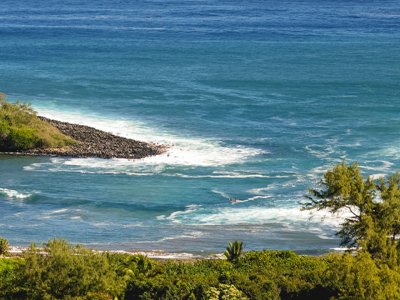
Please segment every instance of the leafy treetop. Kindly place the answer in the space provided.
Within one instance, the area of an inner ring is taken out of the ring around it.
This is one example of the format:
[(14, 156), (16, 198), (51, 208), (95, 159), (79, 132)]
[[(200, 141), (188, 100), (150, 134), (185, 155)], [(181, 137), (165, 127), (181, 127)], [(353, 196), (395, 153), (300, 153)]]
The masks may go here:
[(398, 263), (399, 244), (397, 238), (400, 233), (400, 174), (397, 173), (385, 179), (374, 180), (370, 177), (365, 179), (360, 172), (359, 166), (355, 163), (348, 165), (344, 162), (325, 172), (322, 182), (322, 190), (311, 189), (307, 197), (309, 201), (304, 206), (305, 209), (315, 209), (320, 210), (325, 209), (333, 213), (340, 212), (347, 209), (349, 216), (345, 218), (341, 228), (337, 233), (341, 240), (341, 244), (352, 247), (356, 247), (373, 255), (373, 257), (385, 260), (394, 264)]

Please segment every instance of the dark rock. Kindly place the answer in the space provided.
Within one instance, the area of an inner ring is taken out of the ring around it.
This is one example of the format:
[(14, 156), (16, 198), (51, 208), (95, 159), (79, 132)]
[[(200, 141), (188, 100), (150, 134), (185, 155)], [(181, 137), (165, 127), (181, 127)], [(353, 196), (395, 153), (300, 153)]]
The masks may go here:
[(34, 149), (18, 152), (9, 152), (6, 154), (35, 155), (47, 155), (58, 156), (81, 157), (117, 158), (138, 159), (165, 153), (168, 147), (164, 145), (143, 142), (116, 136), (110, 133), (95, 129), (91, 127), (52, 120), (44, 117), (39, 117), (43, 120), (49, 123), (60, 130), (64, 134), (73, 138), (77, 143), (73, 145), (61, 148), (56, 148)]

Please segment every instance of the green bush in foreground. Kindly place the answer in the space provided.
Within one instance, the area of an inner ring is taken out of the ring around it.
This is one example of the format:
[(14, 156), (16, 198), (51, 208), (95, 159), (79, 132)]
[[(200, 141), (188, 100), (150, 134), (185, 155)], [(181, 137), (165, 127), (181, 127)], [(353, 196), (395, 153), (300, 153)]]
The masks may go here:
[(37, 148), (53, 148), (62, 147), (73, 144), (74, 140), (61, 133), (58, 129), (38, 118), (36, 114), (29, 105), (20, 103), (13, 104), (5, 101), (5, 97), (0, 95), (0, 151), (15, 151), (32, 149)]
[(0, 238), (0, 255), (2, 255), (6, 254), (9, 248), (9, 245), (8, 240), (1, 237)]
[(328, 264), (326, 259), (318, 257), (304, 257), (288, 251), (275, 251), (247, 252), (236, 264), (225, 260), (167, 261), (157, 261), (138, 255), (132, 255), (97, 253), (78, 246), (73, 246), (62, 240), (52, 240), (41, 250), (33, 246), (23, 254), (23, 258), (14, 260), (6, 259), (0, 260), (0, 299), (101, 299), (178, 299), (306, 299), (313, 299), (308, 296), (318, 295), (320, 300), (327, 299), (336, 288), (327, 285), (334, 280), (328, 280), (325, 276)]
[(233, 242), (229, 242), (228, 246), (225, 251), (224, 254), (227, 260), (231, 262), (237, 262), (242, 254), (243, 250), (243, 243), (241, 240), (240, 242), (236, 240), (232, 243)]
[(92, 251), (79, 246), (72, 246), (62, 240), (51, 240), (44, 248), (42, 253), (33, 245), (23, 255), (22, 262), (14, 268), (12, 274), (8, 273), (6, 281), (0, 292), (1, 299), (100, 299), (112, 299), (119, 293), (116, 289), (118, 281), (106, 255), (93, 253)]
[(309, 256), (302, 256), (290, 251), (253, 251), (245, 253), (238, 262), (232, 263), (225, 260), (167, 261), (159, 261), (136, 255), (97, 253), (79, 246), (73, 246), (62, 240), (51, 240), (41, 252), (33, 245), (20, 259), (0, 258), (0, 299), (33, 299), (87, 299), (111, 299), (143, 299), (153, 300), (160, 299), (181, 300), (226, 299), (256, 300), (273, 299), (303, 300), (364, 299), (369, 300), (400, 299), (400, 273), (398, 268), (392, 268), (375, 260), (366, 252), (351, 254), (331, 254), (319, 257)]
[(354, 254), (333, 255), (331, 258), (328, 258), (328, 268), (326, 274), (326, 279), (329, 284), (336, 289), (338, 293), (336, 299), (369, 300), (400, 299), (400, 276), (399, 267), (391, 268), (386, 264), (382, 264), (372, 258), (370, 254), (365, 251), (361, 251), (360, 253)]

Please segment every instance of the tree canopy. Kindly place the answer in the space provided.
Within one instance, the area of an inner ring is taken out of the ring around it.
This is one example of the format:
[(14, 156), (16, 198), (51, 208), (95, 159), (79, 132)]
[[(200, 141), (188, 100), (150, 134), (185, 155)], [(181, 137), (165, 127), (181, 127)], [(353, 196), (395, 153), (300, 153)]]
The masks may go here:
[(309, 200), (304, 207), (306, 209), (315, 209), (320, 210), (324, 209), (334, 213), (345, 211), (349, 212), (337, 234), (341, 239), (341, 244), (346, 246), (358, 248), (368, 252), (375, 258), (382, 259), (393, 264), (398, 264), (399, 243), (397, 238), (400, 233), (400, 174), (397, 173), (386, 178), (373, 179), (372, 177), (363, 178), (359, 166), (355, 163), (348, 165), (344, 162), (329, 170), (325, 173), (321, 184), (323, 189), (311, 189), (307, 197)]

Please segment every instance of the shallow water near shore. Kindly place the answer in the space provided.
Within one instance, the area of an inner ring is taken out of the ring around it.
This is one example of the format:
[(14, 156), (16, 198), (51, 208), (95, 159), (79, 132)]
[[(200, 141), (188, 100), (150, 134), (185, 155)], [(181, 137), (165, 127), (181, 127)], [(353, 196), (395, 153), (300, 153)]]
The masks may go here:
[[(330, 216), (322, 212), (312, 216), (299, 208), (308, 188), (316, 186), (324, 170), (343, 159), (359, 162), (364, 174), (387, 174), (397, 171), (400, 165), (400, 111), (399, 107), (400, 57), (400, 5), (396, 0), (366, 4), (359, 1), (298, 1), (248, 1), (245, 6), (239, 3), (204, 1), (179, 2), (163, 1), (117, 4), (111, 8), (106, 1), (47, 1), (37, 1), (34, 8), (28, 1), (7, 1), (0, 2), (0, 90), (8, 94), (11, 101), (19, 99), (30, 102), (40, 115), (63, 121), (87, 125), (129, 138), (171, 145), (169, 153), (140, 160), (113, 159), (0, 156), (0, 234), (16, 245), (27, 245), (31, 241), (41, 242), (53, 237), (60, 237), (95, 248), (200, 253), (221, 252), (229, 240), (244, 240), (248, 249), (291, 249), (310, 254), (323, 253), (339, 245), (334, 233), (343, 216)], [(229, 198), (237, 198), (238, 202), (230, 203)]]

